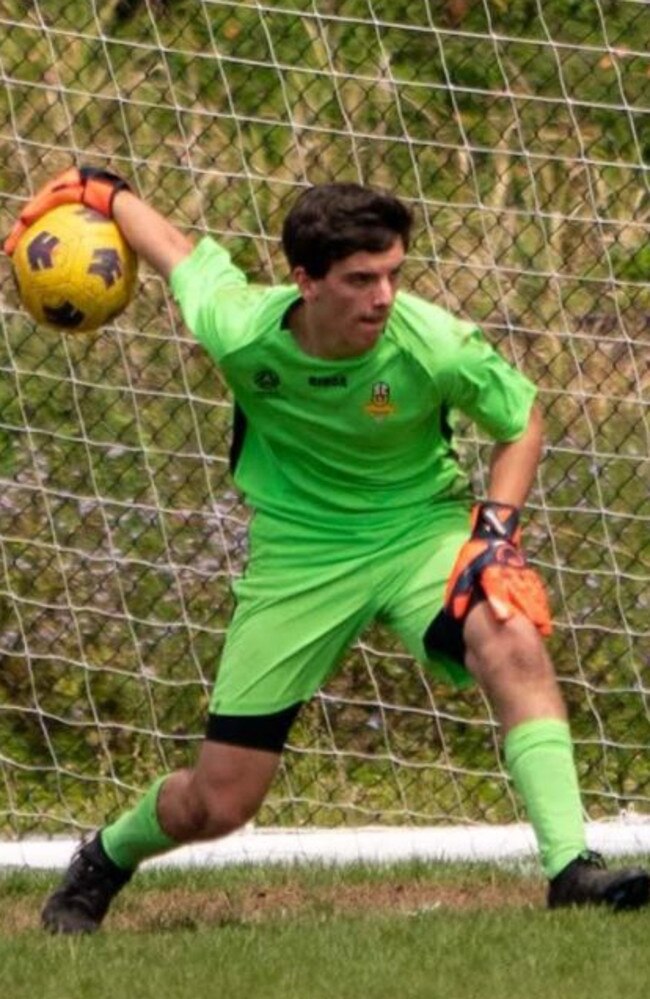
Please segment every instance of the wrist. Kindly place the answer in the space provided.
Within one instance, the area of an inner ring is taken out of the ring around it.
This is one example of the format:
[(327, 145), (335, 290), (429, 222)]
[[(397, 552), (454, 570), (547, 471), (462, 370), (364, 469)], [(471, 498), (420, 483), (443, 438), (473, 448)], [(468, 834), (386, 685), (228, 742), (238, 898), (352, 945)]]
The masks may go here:
[(520, 508), (516, 505), (488, 499), (476, 503), (473, 508), (471, 521), (472, 529), (472, 537), (506, 541), (518, 546), (521, 536), (521, 529), (519, 525), (520, 515)]

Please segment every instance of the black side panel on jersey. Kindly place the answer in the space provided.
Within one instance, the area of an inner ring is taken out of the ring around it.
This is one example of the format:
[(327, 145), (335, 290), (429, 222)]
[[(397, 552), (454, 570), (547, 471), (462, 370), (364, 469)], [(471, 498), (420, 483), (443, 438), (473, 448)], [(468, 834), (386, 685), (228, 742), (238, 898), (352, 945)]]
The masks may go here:
[(229, 452), (229, 465), (231, 473), (233, 476), (242, 451), (247, 427), (247, 420), (245, 415), (239, 404), (235, 402), (233, 414), (232, 435), (231, 444)]

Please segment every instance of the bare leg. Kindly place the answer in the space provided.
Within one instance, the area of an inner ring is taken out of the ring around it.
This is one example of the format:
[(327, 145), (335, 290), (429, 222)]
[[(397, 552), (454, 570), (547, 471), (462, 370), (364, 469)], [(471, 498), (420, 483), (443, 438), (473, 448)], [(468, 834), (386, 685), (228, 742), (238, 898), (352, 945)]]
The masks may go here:
[(279, 765), (281, 755), (272, 752), (207, 741), (202, 746), (195, 768), (175, 772), (165, 780), (158, 797), (158, 820), (163, 830), (178, 843), (219, 838), (242, 826), (256, 814), (266, 795)]
[(517, 615), (505, 623), (496, 621), (487, 604), (483, 603), (475, 607), (468, 616), (465, 628), (468, 667), (484, 690), (504, 731), (505, 758), (514, 783), (524, 803), (539, 844), (542, 866), (551, 880), (587, 849), (579, 789), (573, 756), (573, 749), (565, 708), (550, 659), (534, 626), (525, 617)]
[(504, 623), (498, 623), (484, 601), (475, 607), (468, 616), (464, 631), (467, 652), (466, 665), (485, 692), (505, 733), (523, 722), (542, 718), (566, 721), (566, 711), (551, 661), (535, 627), (525, 617), (518, 615)]
[(140, 861), (164, 852), (182, 843), (221, 837), (240, 827), (257, 812), (275, 775), (280, 757), (278, 753), (249, 749), (206, 740), (202, 748), (195, 768), (176, 772), (154, 784), (134, 808), (81, 847), (73, 859), (61, 884), (47, 900), (42, 913), (42, 925), (52, 933), (89, 933), (98, 929), (113, 899), (129, 880)]

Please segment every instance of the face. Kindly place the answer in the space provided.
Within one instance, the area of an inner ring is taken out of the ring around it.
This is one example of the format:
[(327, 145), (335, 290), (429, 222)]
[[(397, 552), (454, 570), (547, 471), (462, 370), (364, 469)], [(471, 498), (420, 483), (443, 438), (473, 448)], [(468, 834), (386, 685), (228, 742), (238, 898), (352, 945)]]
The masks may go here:
[(389, 250), (378, 252), (360, 251), (332, 264), (324, 278), (311, 278), (302, 267), (295, 268), (293, 276), (303, 296), (305, 325), (310, 344), (321, 356), (336, 358), (354, 357), (371, 349), (381, 335), (390, 313), (398, 287), (400, 272), (405, 255), (403, 244), (399, 236)]

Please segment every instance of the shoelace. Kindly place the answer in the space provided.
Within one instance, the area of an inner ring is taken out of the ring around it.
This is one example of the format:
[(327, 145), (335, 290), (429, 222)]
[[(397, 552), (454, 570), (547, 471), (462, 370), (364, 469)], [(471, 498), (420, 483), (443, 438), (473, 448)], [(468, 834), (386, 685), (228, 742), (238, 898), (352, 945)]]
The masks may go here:
[(577, 859), (582, 860), (599, 868), (600, 869), (606, 869), (606, 865), (602, 856), (597, 852), (587, 849), (581, 853)]

